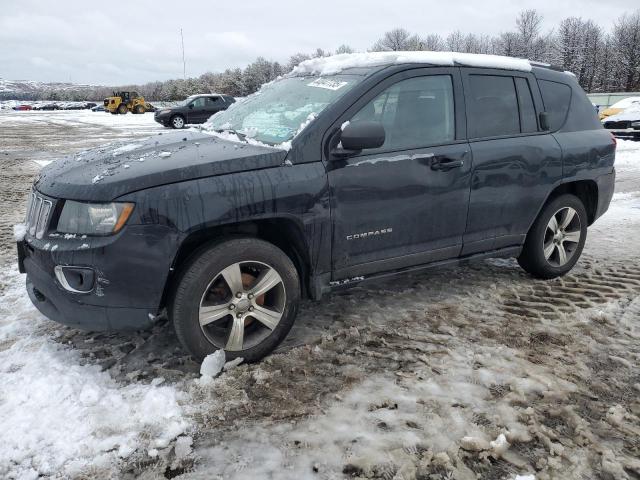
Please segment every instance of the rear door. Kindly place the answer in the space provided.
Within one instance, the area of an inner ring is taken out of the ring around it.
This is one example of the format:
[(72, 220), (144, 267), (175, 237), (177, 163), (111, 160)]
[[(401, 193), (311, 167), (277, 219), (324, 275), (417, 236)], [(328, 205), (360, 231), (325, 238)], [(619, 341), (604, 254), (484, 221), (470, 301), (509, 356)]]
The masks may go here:
[(210, 117), (216, 113), (224, 109), (225, 102), (223, 98), (219, 96), (212, 96), (210, 97), (206, 97), (205, 106), (205, 115), (202, 121), (206, 121)]
[(461, 249), (467, 214), (470, 173), (469, 148), (465, 139), (461, 81), (458, 68), (417, 68), (393, 75), (368, 92), (337, 121), (337, 127), (348, 121), (380, 121), (385, 128), (386, 140), (381, 148), (366, 150), (348, 159), (331, 159), (327, 165), (332, 201), (333, 238), (332, 263), (334, 281), (436, 261), (457, 256)]
[(467, 129), (473, 161), (469, 210), (462, 254), (466, 255), (521, 244), (550, 191), (562, 179), (562, 164), (561, 151), (553, 136), (540, 130), (537, 113), (543, 110), (541, 97), (533, 74), (500, 70), (461, 68), (467, 111)]

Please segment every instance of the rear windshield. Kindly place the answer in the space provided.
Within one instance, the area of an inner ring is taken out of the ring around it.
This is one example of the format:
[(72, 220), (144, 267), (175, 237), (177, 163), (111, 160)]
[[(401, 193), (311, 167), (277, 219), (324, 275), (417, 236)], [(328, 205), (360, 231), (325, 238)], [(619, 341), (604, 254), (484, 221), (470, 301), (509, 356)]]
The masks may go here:
[(544, 80), (538, 80), (546, 112), (549, 114), (550, 131), (558, 130), (564, 123), (568, 112), (571, 99), (571, 88), (565, 84)]
[(290, 140), (309, 122), (325, 108), (362, 80), (363, 76), (342, 74), (310, 77), (287, 77), (263, 86), (257, 93), (233, 104), (227, 110), (213, 116), (207, 124), (206, 128), (216, 130), (232, 130), (264, 143), (271, 144), (279, 144)]

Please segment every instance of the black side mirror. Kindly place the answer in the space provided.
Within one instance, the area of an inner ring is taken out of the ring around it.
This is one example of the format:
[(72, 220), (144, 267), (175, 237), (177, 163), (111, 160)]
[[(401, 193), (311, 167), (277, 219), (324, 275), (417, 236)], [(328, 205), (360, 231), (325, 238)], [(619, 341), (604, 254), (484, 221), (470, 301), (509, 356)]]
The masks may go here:
[(549, 114), (546, 112), (540, 112), (538, 116), (539, 116), (539, 122), (540, 126), (543, 131), (549, 131), (550, 129), (550, 123)]
[(333, 152), (335, 156), (340, 157), (354, 155), (365, 149), (379, 148), (385, 143), (385, 131), (383, 126), (380, 122), (372, 121), (356, 121), (345, 126), (341, 133), (340, 140), (341, 148), (336, 148)]
[(192, 103), (191, 102), (188, 106), (189, 109), (193, 109), (194, 108), (194, 104)]

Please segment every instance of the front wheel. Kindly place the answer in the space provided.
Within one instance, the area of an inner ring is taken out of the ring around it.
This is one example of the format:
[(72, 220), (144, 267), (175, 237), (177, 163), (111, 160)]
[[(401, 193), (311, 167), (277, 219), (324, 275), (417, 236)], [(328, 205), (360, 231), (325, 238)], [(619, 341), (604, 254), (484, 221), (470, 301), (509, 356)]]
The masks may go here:
[(119, 114), (126, 114), (128, 111), (128, 109), (126, 105), (125, 104), (121, 104), (118, 108), (117, 110)]
[(253, 238), (238, 238), (217, 243), (200, 250), (187, 264), (181, 276), (170, 307), (170, 312), (176, 332), (181, 342), (190, 354), (199, 360), (219, 349), (225, 349), (226, 359), (243, 358), (245, 362), (257, 361), (275, 349), (286, 336), (294, 323), (300, 297), (299, 277), (295, 267), (287, 255), (272, 244)]
[(571, 270), (578, 260), (585, 244), (587, 233), (588, 218), (585, 207), (579, 198), (570, 194), (564, 194), (549, 202), (542, 210), (528, 234), (518, 261), (524, 270), (539, 278), (549, 279), (564, 275)]
[(177, 129), (181, 129), (185, 126), (185, 122), (184, 118), (180, 115), (174, 115), (176, 116), (172, 117), (170, 123), (172, 128)]

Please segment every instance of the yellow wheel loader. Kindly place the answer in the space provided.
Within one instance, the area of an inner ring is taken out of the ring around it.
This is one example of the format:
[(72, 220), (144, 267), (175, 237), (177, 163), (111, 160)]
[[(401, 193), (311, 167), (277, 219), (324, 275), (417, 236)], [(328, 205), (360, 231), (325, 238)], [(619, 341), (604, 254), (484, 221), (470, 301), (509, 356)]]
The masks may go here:
[(144, 98), (135, 91), (122, 91), (120, 92), (113, 92), (113, 96), (104, 99), (104, 104), (105, 110), (113, 114), (126, 114), (127, 112), (131, 112), (135, 114), (142, 114), (148, 111), (154, 111), (154, 107), (150, 104), (146, 102)]

